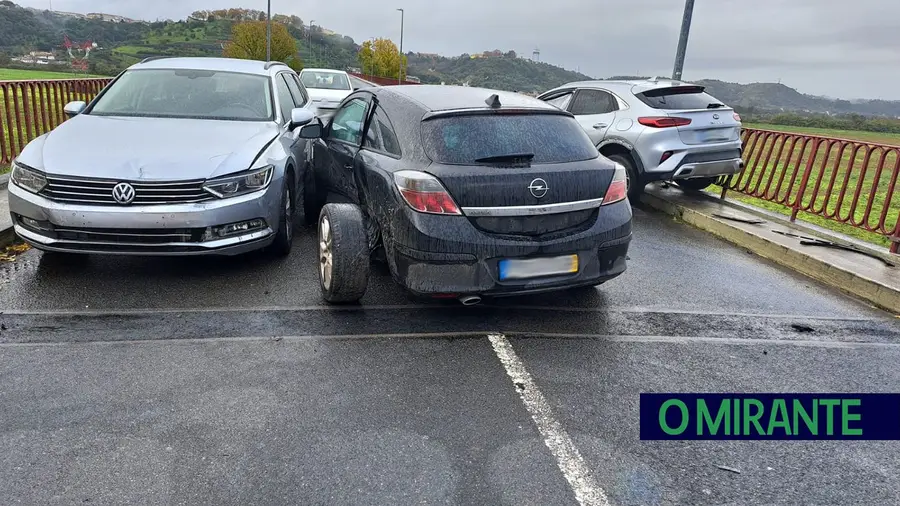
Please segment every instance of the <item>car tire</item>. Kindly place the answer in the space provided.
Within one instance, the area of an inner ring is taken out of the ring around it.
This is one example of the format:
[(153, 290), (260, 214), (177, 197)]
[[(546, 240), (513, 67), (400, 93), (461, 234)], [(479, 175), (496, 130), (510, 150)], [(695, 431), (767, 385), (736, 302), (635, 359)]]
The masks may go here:
[(628, 192), (628, 198), (632, 201), (636, 201), (643, 191), (645, 185), (640, 180), (633, 162), (628, 156), (618, 154), (614, 154), (607, 157), (609, 159), (624, 166), (626, 170), (626, 174), (628, 179), (627, 184)]
[(696, 178), (679, 180), (675, 183), (681, 188), (696, 191), (700, 191), (714, 184), (718, 178), (714, 177), (706, 177), (702, 178)]
[(287, 175), (284, 179), (284, 187), (282, 193), (282, 198), (280, 207), (281, 211), (279, 219), (278, 227), (275, 238), (269, 249), (275, 255), (281, 257), (285, 257), (289, 255), (292, 249), (295, 206), (293, 198), (293, 184)]
[(320, 217), (320, 213), (322, 208), (322, 199), (317, 195), (315, 180), (312, 166), (310, 165), (305, 170), (303, 176), (303, 183), (302, 187), (303, 197), (303, 210), (304, 216), (303, 221), (308, 226), (313, 226), (317, 224)]
[(363, 213), (355, 204), (329, 203), (322, 208), (318, 223), (318, 278), (323, 298), (327, 302), (333, 304), (358, 302), (366, 291), (370, 269), (370, 257)]

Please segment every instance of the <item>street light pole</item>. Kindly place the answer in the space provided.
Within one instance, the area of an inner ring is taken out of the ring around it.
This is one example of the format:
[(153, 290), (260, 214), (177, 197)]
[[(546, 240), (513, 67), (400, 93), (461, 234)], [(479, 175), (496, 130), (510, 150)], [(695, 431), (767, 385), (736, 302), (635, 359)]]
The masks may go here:
[(681, 81), (686, 49), (691, 22), (694, 4), (694, 0), (685, 0), (685, 5), (681, 29), (679, 41), (677, 49), (675, 63), (673, 71), (672, 80)]
[(267, 62), (271, 60), (271, 0), (267, 0), (267, 5), (266, 31), (266, 60)]
[(404, 20), (404, 9), (398, 8), (397, 10), (401, 12), (401, 29), (400, 36), (398, 72), (398, 85), (402, 83), (403, 61), (403, 42)]

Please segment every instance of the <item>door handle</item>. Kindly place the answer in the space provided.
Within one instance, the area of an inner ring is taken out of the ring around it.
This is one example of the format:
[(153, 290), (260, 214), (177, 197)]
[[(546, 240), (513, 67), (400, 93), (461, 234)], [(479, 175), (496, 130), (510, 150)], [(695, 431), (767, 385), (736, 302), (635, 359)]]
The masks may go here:
[(595, 129), (601, 129), (607, 127), (608, 125), (604, 123), (597, 123), (593, 125), (594, 130)]

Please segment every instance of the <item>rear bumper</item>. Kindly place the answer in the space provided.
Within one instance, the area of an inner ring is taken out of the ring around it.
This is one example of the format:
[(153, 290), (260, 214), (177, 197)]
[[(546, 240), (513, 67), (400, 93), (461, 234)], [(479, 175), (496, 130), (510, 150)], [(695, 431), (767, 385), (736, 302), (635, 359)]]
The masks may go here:
[(741, 157), (727, 160), (706, 162), (684, 164), (675, 170), (671, 178), (672, 180), (705, 177), (714, 177), (731, 175), (739, 173), (743, 169), (744, 163)]
[[(626, 258), (631, 239), (631, 209), (628, 200), (602, 207), (594, 224), (585, 230), (547, 240), (531, 240), (527, 238), (507, 238), (481, 232), (465, 217), (455, 217), (424, 215), (410, 211), (398, 213), (404, 219), (409, 219), (403, 234), (387, 248), (391, 270), (396, 280), (408, 290), (418, 295), (457, 295), (476, 294), (486, 296), (504, 296), (546, 292), (582, 286), (596, 285), (621, 275), (626, 269)], [(576, 273), (536, 278), (500, 281), (499, 276), (499, 263), (501, 259), (550, 257), (577, 253), (580, 267)]]

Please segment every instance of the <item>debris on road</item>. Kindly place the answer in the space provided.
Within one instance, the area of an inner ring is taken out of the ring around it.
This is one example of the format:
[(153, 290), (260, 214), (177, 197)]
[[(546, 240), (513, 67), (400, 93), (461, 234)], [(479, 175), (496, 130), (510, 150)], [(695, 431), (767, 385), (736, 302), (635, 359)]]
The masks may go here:
[(0, 261), (12, 262), (16, 260), (17, 256), (27, 251), (31, 248), (28, 244), (22, 243), (20, 244), (15, 244), (5, 247), (3, 252), (0, 255)]
[(741, 474), (741, 471), (735, 468), (730, 467), (721, 465), (717, 465), (717, 469), (718, 468), (722, 470), (731, 472), (737, 474)]
[(796, 331), (796, 332), (805, 333), (810, 333), (815, 332), (815, 329), (809, 326), (800, 324), (791, 324), (792, 329)]
[(750, 224), (763, 224), (767, 222), (761, 219), (753, 218), (746, 218), (730, 215), (721, 214), (717, 213), (712, 213), (712, 216), (715, 217), (728, 220), (733, 221)]

